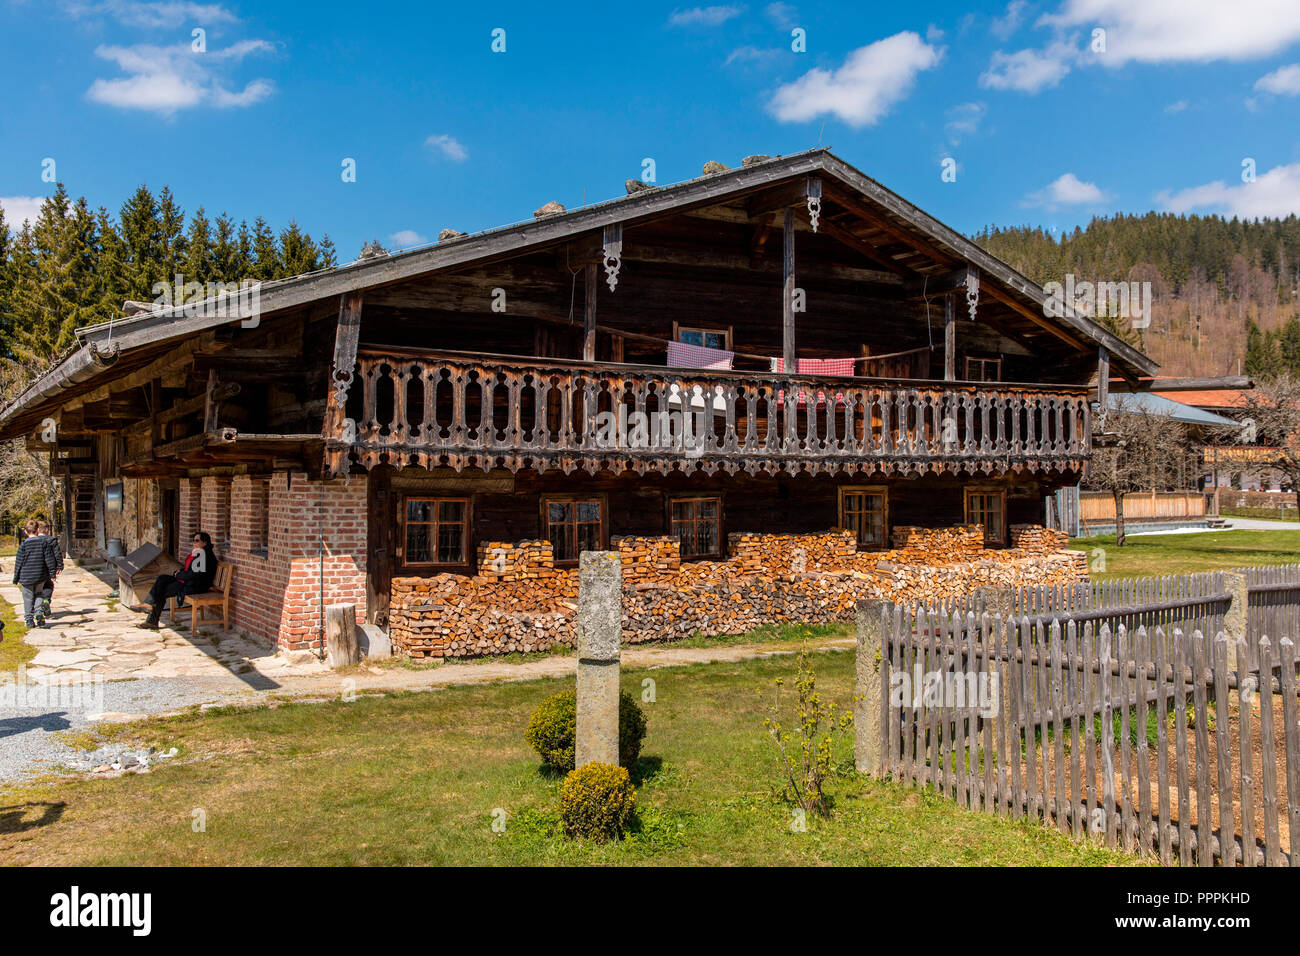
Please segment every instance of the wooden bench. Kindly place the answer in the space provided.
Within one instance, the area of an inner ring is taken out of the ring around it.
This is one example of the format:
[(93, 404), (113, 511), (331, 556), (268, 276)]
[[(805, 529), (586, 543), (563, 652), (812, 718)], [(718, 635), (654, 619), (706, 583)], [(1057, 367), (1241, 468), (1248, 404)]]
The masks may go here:
[(196, 634), (200, 632), (204, 608), (220, 608), (222, 630), (229, 630), (229, 613), (230, 591), (232, 576), (232, 564), (218, 562), (212, 588), (206, 592), (185, 596), (185, 605), (178, 607), (176, 597), (169, 599), (169, 623), (175, 622), (177, 612), (190, 612), (191, 624)]

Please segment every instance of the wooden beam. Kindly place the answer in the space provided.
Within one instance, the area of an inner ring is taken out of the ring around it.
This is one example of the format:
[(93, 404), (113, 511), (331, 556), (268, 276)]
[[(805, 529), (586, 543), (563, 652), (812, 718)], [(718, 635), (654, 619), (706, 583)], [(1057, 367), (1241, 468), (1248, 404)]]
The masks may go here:
[(1102, 345), (1098, 350), (1098, 366), (1097, 399), (1100, 413), (1105, 414), (1108, 409), (1108, 401), (1110, 370), (1110, 352)]
[(955, 309), (955, 293), (949, 292), (944, 296), (945, 312), (944, 341), (944, 381), (954, 381), (956, 377), (956, 332)]
[(888, 271), (900, 277), (915, 276), (914, 272), (888, 258), (883, 252), (830, 220), (823, 217), (819, 227), (822, 232), (847, 246)]
[(764, 248), (771, 231), (775, 213), (770, 213), (763, 216), (759, 223), (755, 228), (750, 243), (750, 262), (751, 268), (758, 268), (763, 258)]
[(596, 360), (596, 317), (598, 278), (598, 265), (594, 262), (589, 262), (585, 267), (584, 341), (583, 350), (583, 361), (593, 362)]
[(323, 434), (327, 437), (334, 435), (342, 426), (345, 413), (346, 394), (351, 383), (356, 364), (357, 345), (359, 340), (363, 296), (360, 291), (345, 293), (339, 296), (339, 308), (334, 355), (331, 367), (327, 399), (328, 403), (323, 425)]
[(783, 367), (786, 374), (793, 374), (797, 372), (795, 328), (794, 297), (796, 278), (794, 219), (794, 209), (788, 206), (783, 213)]

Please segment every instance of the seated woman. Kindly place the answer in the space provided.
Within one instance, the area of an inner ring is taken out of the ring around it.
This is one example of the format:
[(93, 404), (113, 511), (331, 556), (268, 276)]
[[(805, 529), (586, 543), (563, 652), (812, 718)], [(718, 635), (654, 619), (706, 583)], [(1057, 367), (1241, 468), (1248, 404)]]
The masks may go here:
[(161, 575), (156, 579), (146, 600), (150, 607), (147, 619), (136, 626), (157, 631), (162, 611), (168, 598), (203, 593), (211, 588), (216, 573), (217, 561), (209, 534), (199, 531), (193, 538), (193, 549), (185, 560), (183, 569), (172, 575)]

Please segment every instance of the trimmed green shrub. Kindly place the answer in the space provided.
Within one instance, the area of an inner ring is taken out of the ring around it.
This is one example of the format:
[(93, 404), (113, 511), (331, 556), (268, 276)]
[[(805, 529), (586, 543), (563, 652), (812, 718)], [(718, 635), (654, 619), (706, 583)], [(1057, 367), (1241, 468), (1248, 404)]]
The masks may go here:
[[(526, 740), (544, 762), (555, 769), (565, 771), (573, 770), (575, 765), (576, 707), (576, 690), (555, 693), (540, 704), (531, 717), (525, 735)], [(632, 768), (638, 759), (646, 732), (646, 719), (637, 702), (627, 693), (621, 693), (619, 708), (619, 759), (622, 766)]]
[(634, 808), (636, 791), (625, 768), (592, 761), (568, 773), (561, 789), (561, 815), (565, 831), (568, 836), (595, 840), (600, 842), (622, 838)]

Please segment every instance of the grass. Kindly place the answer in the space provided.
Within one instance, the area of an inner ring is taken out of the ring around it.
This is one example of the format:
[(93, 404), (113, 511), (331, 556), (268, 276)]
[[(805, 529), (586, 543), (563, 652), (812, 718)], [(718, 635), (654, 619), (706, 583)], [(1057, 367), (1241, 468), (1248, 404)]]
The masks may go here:
[(1221, 508), (1221, 516), (1293, 522), (1297, 521), (1297, 513), (1294, 505), (1290, 505), (1282, 509), (1257, 507)]
[(22, 640), (27, 631), (20, 613), (16, 613), (15, 606), (0, 598), (0, 620), (4, 624), (3, 639), (0, 643), (0, 673), (15, 672), (19, 666), (30, 662), (36, 655), (38, 649)]
[[(1088, 553), (1092, 579), (1107, 579), (1216, 570), (1243, 566), (1297, 563), (1300, 559), (1300, 529), (1255, 531), (1243, 530), (1182, 534), (1129, 536), (1123, 548), (1116, 546), (1114, 535), (1073, 539), (1070, 547)], [(1103, 551), (1104, 570), (1097, 564), (1097, 549)]]
[[(943, 797), (849, 774), (834, 781), (835, 818), (809, 821), (807, 832), (794, 832), (791, 809), (772, 795), (778, 778), (776, 754), (762, 727), (773, 680), (794, 675), (795, 658), (783, 658), (623, 672), (623, 688), (637, 696), (647, 674), (655, 680), (655, 702), (644, 704), (650, 729), (637, 768), (637, 822), (626, 840), (603, 846), (571, 841), (559, 833), (559, 775), (546, 773), (522, 736), (535, 705), (570, 681), (537, 681), (454, 687), (435, 692), (246, 711), (215, 711), (109, 730), (119, 740), (181, 750), (179, 757), (144, 774), (108, 779), (49, 779), (0, 792), (0, 863), (77, 865), (449, 864), (1088, 865), (1135, 863), (1129, 856), (1074, 842), (1051, 829), (961, 809)], [(845, 706), (851, 698), (854, 662), (848, 654), (813, 655), (823, 698)], [(505, 818), (505, 832), (494, 832), (492, 823)], [(847, 741), (840, 766), (851, 766)]]

